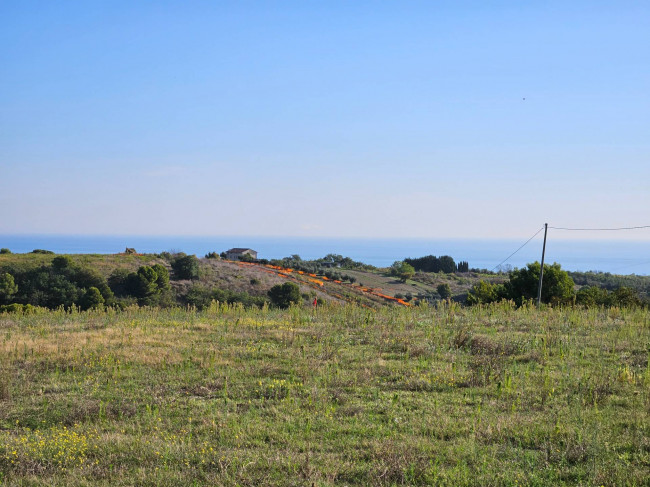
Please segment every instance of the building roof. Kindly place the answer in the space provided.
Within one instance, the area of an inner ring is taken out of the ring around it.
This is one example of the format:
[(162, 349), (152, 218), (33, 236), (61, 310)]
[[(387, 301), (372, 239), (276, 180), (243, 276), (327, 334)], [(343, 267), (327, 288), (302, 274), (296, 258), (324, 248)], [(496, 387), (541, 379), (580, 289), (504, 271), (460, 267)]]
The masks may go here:
[(255, 250), (248, 248), (233, 248), (229, 250), (226, 252), (231, 253), (242, 253), (246, 251), (249, 251), (256, 252)]

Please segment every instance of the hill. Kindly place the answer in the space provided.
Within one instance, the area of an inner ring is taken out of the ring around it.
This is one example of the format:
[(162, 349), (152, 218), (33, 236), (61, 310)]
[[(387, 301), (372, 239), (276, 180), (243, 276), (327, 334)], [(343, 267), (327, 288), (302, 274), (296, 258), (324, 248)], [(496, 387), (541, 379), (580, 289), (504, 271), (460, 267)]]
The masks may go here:
[[(260, 263), (238, 262), (209, 258), (198, 259), (198, 273), (195, 279), (175, 279), (172, 267), (174, 256), (170, 254), (147, 254), (143, 255), (123, 254), (73, 254), (68, 256), (73, 266), (91, 271), (108, 280), (116, 271), (135, 272), (141, 267), (159, 265), (167, 269), (171, 276), (170, 285), (177, 302), (186, 302), (185, 297), (194, 289), (215, 289), (226, 290), (232, 293), (244, 293), (253, 297), (264, 298), (272, 286), (288, 281), (297, 283), (307, 303), (315, 298), (340, 303), (351, 302), (371, 307), (388, 304), (407, 305), (420, 300), (435, 300), (439, 298), (436, 288), (440, 284), (449, 284), (454, 298), (462, 300), (471, 286), (480, 278), (484, 278), (501, 281), (499, 276), (482, 276), (474, 273), (448, 274), (418, 273), (406, 282), (402, 282), (384, 270), (335, 269), (349, 278), (344, 281), (324, 275), (301, 271), (292, 268)], [(25, 272), (51, 266), (56, 254), (30, 254), (0, 254), (0, 272)]]

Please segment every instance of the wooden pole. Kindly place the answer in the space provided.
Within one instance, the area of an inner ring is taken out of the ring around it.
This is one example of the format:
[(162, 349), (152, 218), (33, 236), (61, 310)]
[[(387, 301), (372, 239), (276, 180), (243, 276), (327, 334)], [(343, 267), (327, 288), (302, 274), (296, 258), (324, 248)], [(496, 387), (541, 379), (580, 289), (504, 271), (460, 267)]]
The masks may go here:
[(549, 224), (545, 223), (545, 231), (544, 236), (542, 256), (541, 261), (540, 274), (538, 290), (538, 296), (537, 303), (538, 309), (541, 305), (542, 286), (543, 282), (543, 273), (545, 253), (545, 250), (547, 234), (548, 225)]

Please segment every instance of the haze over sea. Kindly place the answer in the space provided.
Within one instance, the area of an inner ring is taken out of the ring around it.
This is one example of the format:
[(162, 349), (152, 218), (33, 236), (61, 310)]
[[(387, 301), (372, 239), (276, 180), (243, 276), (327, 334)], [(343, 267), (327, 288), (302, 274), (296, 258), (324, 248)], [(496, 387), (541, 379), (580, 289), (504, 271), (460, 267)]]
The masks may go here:
[[(417, 239), (362, 239), (299, 237), (205, 236), (85, 236), (63, 235), (0, 235), (0, 247), (5, 247), (16, 253), (26, 253), (36, 249), (45, 249), (60, 253), (85, 253), (110, 254), (123, 252), (126, 247), (133, 247), (140, 253), (158, 253), (171, 250), (194, 254), (200, 257), (211, 251), (221, 252), (233, 247), (247, 247), (258, 251), (260, 258), (274, 259), (296, 254), (305, 259), (321, 258), (329, 253), (340, 254), (365, 263), (380, 267), (389, 266), (396, 260), (427, 255), (450, 255), (457, 261), (467, 260), (471, 268), (492, 269), (520, 247), (525, 240)], [(562, 240), (548, 238), (545, 262), (550, 263), (559, 262), (565, 270), (587, 271), (591, 270), (623, 274), (650, 275), (650, 242), (637, 241), (585, 240)], [(542, 247), (541, 233), (505, 263), (515, 268), (540, 259)]]

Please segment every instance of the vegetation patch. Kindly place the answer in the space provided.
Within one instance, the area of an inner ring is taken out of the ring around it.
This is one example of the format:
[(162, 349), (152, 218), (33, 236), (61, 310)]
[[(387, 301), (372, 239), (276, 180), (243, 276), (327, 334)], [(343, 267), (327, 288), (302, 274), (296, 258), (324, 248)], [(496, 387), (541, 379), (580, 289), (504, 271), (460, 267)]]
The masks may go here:
[(644, 485), (650, 473), (650, 371), (647, 360), (650, 338), (648, 311), (642, 308), (591, 309), (518, 307), (501, 303), (463, 308), (450, 301), (436, 306), (365, 308), (360, 306), (323, 304), (317, 307), (243, 307), (240, 303), (211, 305), (200, 311), (194, 308), (127, 308), (123, 311), (73, 308), (29, 314), (0, 314), (0, 477), (6, 485), (340, 485)]

